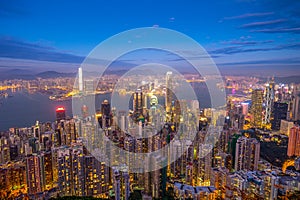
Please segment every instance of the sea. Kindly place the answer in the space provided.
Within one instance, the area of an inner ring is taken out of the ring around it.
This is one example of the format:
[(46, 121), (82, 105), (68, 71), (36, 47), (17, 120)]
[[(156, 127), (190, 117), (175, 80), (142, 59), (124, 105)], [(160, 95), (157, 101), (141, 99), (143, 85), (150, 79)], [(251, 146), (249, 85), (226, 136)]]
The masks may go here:
[[(67, 116), (71, 117), (73, 116), (72, 109), (72, 99), (63, 101), (54, 101), (49, 99), (49, 95), (43, 93), (37, 92), (32, 93), (24, 89), (13, 91), (6, 91), (10, 96), (6, 98), (2, 97), (0, 99), (0, 131), (6, 131), (10, 128), (16, 128), (29, 127), (33, 125), (38, 121), (42, 123), (47, 122), (51, 122), (55, 121), (55, 112), (56, 108), (61, 106), (65, 107)], [(194, 90), (200, 103), (200, 108), (205, 108), (210, 107), (210, 97), (207, 88), (205, 84), (194, 84)], [(100, 108), (102, 102), (106, 99), (110, 100), (111, 94), (109, 93), (105, 94), (97, 94), (95, 98), (95, 109)], [(164, 105), (164, 97), (160, 96), (162, 97), (158, 97), (159, 104)], [(124, 95), (124, 97), (120, 96), (119, 98), (127, 99)]]

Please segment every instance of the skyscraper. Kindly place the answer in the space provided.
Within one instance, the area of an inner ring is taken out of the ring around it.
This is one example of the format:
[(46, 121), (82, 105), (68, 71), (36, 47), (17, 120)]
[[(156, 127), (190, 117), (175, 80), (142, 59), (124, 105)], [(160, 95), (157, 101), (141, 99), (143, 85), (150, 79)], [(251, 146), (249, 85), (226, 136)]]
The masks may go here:
[(274, 78), (272, 78), (272, 80), (267, 84), (266, 85), (264, 98), (265, 106), (264, 116), (263, 120), (263, 124), (265, 127), (269, 127), (271, 122), (271, 117), (272, 111), (274, 100)]
[(260, 153), (260, 144), (256, 139), (252, 138), (247, 138), (243, 136), (238, 139), (236, 144), (235, 159), (235, 170), (237, 171), (245, 169), (250, 170), (257, 170)]
[(287, 154), (289, 156), (300, 156), (300, 127), (298, 126), (293, 126), (290, 131), (289, 138)]
[(252, 92), (252, 98), (251, 96), (252, 101), (251, 112), (253, 117), (252, 120), (252, 126), (256, 128), (261, 128), (262, 126), (262, 114), (263, 94), (263, 90), (259, 89), (254, 89)]
[(285, 120), (287, 119), (288, 105), (289, 104), (285, 103), (276, 102), (274, 103), (273, 112), (272, 129), (273, 130), (279, 130), (280, 128), (281, 120)]
[(111, 109), (110, 104), (108, 100), (104, 100), (101, 105), (101, 111), (103, 119), (102, 122), (102, 126), (105, 127), (109, 127), (111, 124)]
[(144, 98), (143, 93), (141, 89), (137, 89), (135, 93), (134, 92), (133, 101), (133, 110), (135, 114), (136, 117), (140, 117), (138, 116), (142, 115), (143, 111), (143, 105), (144, 101), (143, 100)]
[(79, 89), (78, 87), (80, 93), (81, 92), (83, 91), (83, 76), (82, 69), (80, 66), (78, 69), (78, 83)]
[(84, 88), (85, 94), (92, 94), (95, 90), (95, 85), (94, 80), (84, 80)]
[(166, 73), (166, 91), (165, 100), (166, 112), (169, 113), (171, 112), (172, 102), (172, 71), (171, 73), (170, 71)]
[(60, 120), (64, 120), (66, 118), (65, 109), (64, 107), (58, 107), (56, 110), (56, 121), (59, 122)]
[(115, 196), (115, 200), (119, 200), (122, 199), (127, 200), (129, 199), (130, 189), (130, 181), (128, 172), (128, 168), (125, 166), (114, 166), (112, 167), (113, 177), (113, 181)]
[(292, 107), (292, 119), (295, 121), (300, 120), (300, 95), (299, 91), (296, 91), (294, 97)]
[(39, 192), (41, 192), (45, 190), (45, 172), (44, 157), (45, 156), (41, 155), (34, 154), (26, 158), (26, 169), (27, 173), (26, 176), (28, 191), (29, 194), (35, 194)]

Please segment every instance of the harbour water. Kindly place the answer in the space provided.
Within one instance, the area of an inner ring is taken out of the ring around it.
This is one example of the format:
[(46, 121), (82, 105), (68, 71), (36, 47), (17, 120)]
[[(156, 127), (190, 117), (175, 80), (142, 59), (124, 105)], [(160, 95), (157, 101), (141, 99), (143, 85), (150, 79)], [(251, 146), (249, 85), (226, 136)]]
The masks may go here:
[[(26, 90), (20, 90), (18, 91), (6, 91), (10, 97), (0, 99), (0, 131), (5, 131), (12, 127), (29, 127), (35, 124), (36, 121), (45, 122), (51, 122), (55, 120), (55, 109), (60, 106), (64, 106), (66, 109), (66, 115), (72, 117), (72, 100), (60, 101), (56, 101), (50, 100), (48, 95), (44, 94), (38, 92), (30, 93)], [(197, 96), (200, 103), (200, 108), (210, 107), (210, 99), (207, 89), (203, 86), (199, 85), (194, 87)], [(102, 101), (106, 99), (110, 99), (111, 94), (97, 94), (95, 101), (96, 105), (95, 109), (100, 108)], [(159, 96), (159, 104), (164, 105), (164, 98)], [(122, 96), (119, 97), (122, 98)]]

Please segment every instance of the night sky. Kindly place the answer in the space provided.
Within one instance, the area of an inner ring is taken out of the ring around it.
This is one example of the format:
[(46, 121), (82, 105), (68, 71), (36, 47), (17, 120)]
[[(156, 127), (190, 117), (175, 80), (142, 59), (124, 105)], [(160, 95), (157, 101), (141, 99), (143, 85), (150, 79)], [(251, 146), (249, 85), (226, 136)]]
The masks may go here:
[(0, 68), (5, 69), (18, 68), (44, 71), (52, 67), (70, 66), (70, 69), (75, 69), (96, 45), (102, 41), (120, 32), (135, 28), (146, 27), (160, 27), (172, 29), (183, 33), (191, 37), (204, 47), (223, 71), (237, 71), (241, 70), (248, 71), (259, 69), (268, 73), (274, 71), (275, 74), (300, 75), (300, 1), (294, 0), (228, 0), (206, 1), (195, 0), (173, 1), (161, 0), (117, 1), (113, 0), (105, 1), (68, 1), (48, 0), (42, 1), (0, 0)]

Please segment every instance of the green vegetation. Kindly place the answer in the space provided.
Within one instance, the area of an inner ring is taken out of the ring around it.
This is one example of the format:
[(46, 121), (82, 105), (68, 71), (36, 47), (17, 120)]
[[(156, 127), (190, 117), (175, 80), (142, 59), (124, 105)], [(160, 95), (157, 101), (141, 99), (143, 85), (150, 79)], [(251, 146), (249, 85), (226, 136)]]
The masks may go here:
[(141, 190), (135, 190), (130, 194), (129, 199), (130, 200), (142, 200), (142, 197)]

